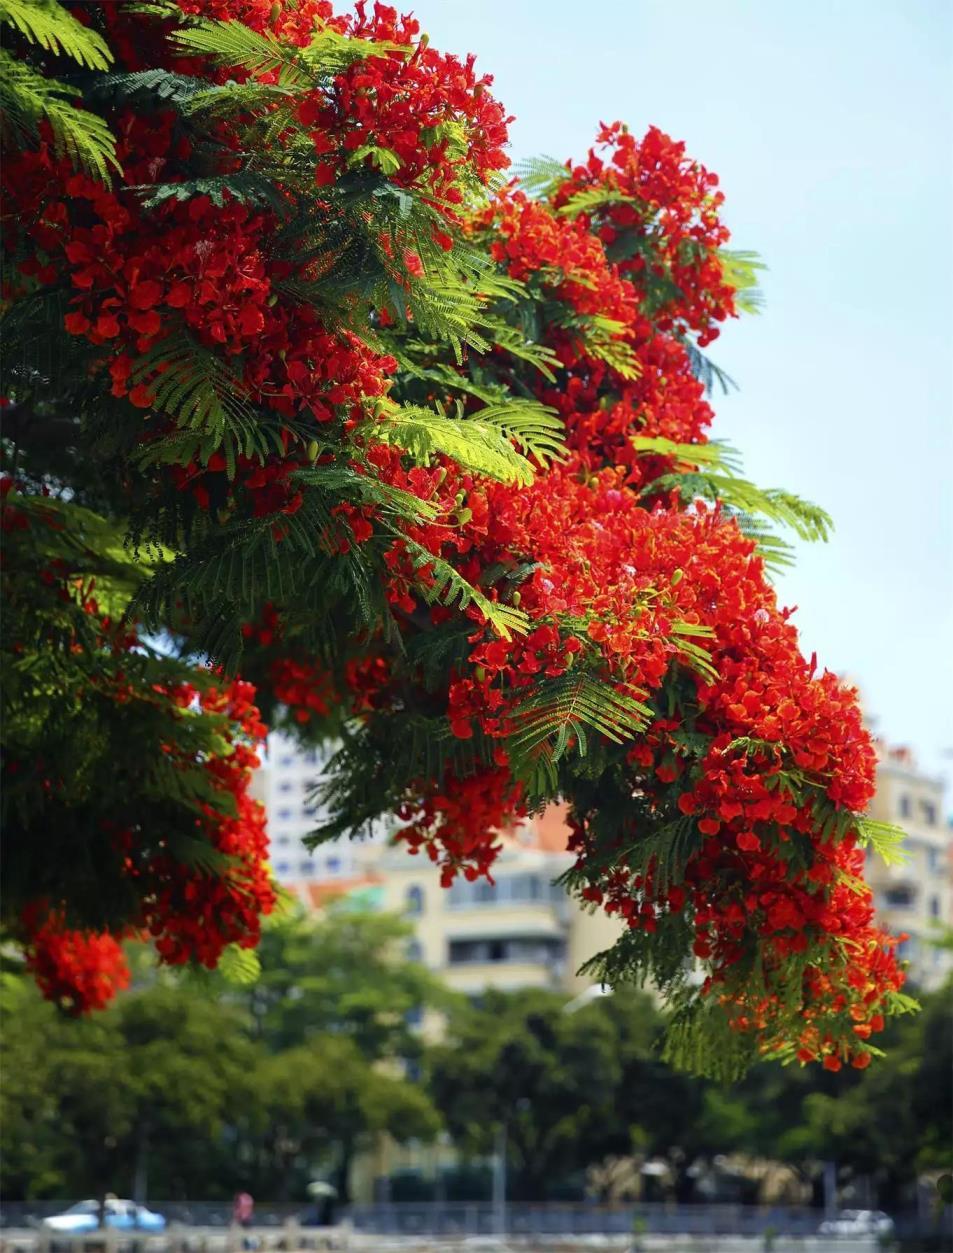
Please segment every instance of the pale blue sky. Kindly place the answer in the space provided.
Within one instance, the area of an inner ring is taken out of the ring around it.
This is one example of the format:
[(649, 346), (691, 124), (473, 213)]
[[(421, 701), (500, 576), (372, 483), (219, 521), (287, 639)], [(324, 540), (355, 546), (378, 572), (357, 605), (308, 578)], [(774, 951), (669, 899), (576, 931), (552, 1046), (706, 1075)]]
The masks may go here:
[(495, 92), (517, 119), (511, 128), (511, 156), (583, 157), (599, 122), (621, 119), (640, 132), (651, 122), (688, 144), (688, 151), (720, 175), (734, 246), (758, 250), (770, 269), (764, 276), (765, 312), (731, 325), (708, 351), (741, 385), (740, 393), (716, 400), (716, 432), (742, 449), (747, 472), (762, 486), (785, 486), (827, 507), (837, 532), (827, 546), (800, 545), (797, 569), (779, 582), (782, 603), (796, 605), (805, 651), (860, 682), (879, 729), (893, 742), (911, 744), (930, 771), (953, 773), (941, 750), (953, 748), (953, 260), (953, 0), (593, 0), (415, 0), (414, 11), (437, 48), (478, 56), (478, 68), (495, 75)]

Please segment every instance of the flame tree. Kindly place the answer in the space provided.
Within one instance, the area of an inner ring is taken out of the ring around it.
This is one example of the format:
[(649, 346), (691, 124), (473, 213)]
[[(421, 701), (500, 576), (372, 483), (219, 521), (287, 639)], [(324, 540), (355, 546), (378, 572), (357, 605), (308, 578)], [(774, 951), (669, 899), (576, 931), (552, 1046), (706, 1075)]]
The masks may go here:
[(908, 1008), (891, 940), (876, 928), (862, 870), (866, 847), (890, 856), (898, 834), (861, 817), (873, 787), (874, 754), (853, 692), (804, 656), (768, 578), (791, 554), (777, 528), (824, 540), (828, 516), (793, 494), (748, 482), (734, 450), (709, 438), (711, 392), (730, 383), (704, 353), (724, 320), (756, 306), (756, 259), (729, 248), (717, 179), (656, 128), (638, 140), (622, 125), (604, 126), (581, 164), (536, 161), (507, 182), (506, 115), (472, 61), (436, 51), (414, 21), (381, 4), (336, 14), (327, 0), (154, 0), (142, 4), (1, 0), (4, 120), (4, 614), (5, 922), (46, 993), (76, 1012), (102, 1005), (126, 979), (119, 941), (151, 934), (161, 961), (251, 968), (262, 916), (273, 907), (262, 815), (247, 793), (262, 716), (308, 743), (337, 744), (319, 840), (360, 833), (382, 813), (401, 816), (400, 840), (441, 864), (443, 881), (491, 874), (499, 828), (560, 798), (569, 805), (574, 855), (568, 889), (625, 921), (622, 939), (590, 964), (607, 981), (651, 978), (672, 1005), (669, 1057), (697, 1069), (733, 1075), (759, 1054), (865, 1067), (886, 1014)]

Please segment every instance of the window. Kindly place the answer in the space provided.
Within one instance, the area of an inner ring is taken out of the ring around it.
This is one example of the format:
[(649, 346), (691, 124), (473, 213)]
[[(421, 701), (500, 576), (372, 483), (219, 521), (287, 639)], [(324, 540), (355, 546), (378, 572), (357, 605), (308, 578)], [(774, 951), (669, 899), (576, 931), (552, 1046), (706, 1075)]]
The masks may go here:
[(285, 847), (290, 844), (290, 837), (286, 835), (283, 835), (276, 838), (273, 842), (278, 846)]
[(331, 875), (335, 875), (339, 873), (341, 869), (341, 862), (339, 857), (335, 856), (329, 856), (326, 863), (327, 873)]
[(423, 912), (424, 904), (424, 896), (422, 888), (417, 885), (412, 885), (407, 889), (406, 898), (406, 909), (409, 914), (418, 915)]
[(909, 887), (904, 885), (886, 889), (884, 893), (884, 904), (889, 908), (908, 908), (913, 905), (914, 895), (913, 890)]
[(309, 859), (303, 860), (299, 863), (299, 871), (300, 873), (309, 875), (314, 873), (315, 869), (315, 864), (313, 860)]
[(451, 908), (469, 908), (501, 904), (533, 902), (556, 901), (563, 898), (564, 892), (559, 886), (549, 882), (541, 875), (529, 873), (519, 873), (498, 878), (495, 884), (482, 880), (471, 883), (457, 878), (449, 890), (448, 903)]
[(929, 905), (929, 911), (932, 918), (940, 918), (940, 897), (935, 895), (930, 898)]
[(898, 801), (899, 813), (901, 817), (906, 818), (910, 817), (912, 807), (910, 797), (906, 794), (901, 794)]
[(937, 812), (935, 804), (930, 801), (921, 801), (921, 809), (923, 821), (926, 825), (933, 826), (937, 825)]
[(315, 806), (311, 805), (304, 805), (301, 810), (301, 816), (305, 819), (309, 819), (317, 815), (317, 810)]
[(286, 861), (280, 861), (275, 864), (275, 871), (277, 875), (287, 875), (290, 870), (290, 864)]
[(284, 755), (278, 759), (278, 766), (286, 768), (294, 766), (294, 757), (290, 755)]
[(278, 819), (287, 821), (292, 819), (293, 815), (293, 811), (289, 808), (284, 808), (277, 810), (276, 815)]
[(409, 961), (418, 962), (422, 961), (423, 957), (423, 952), (421, 944), (416, 939), (410, 939), (406, 946), (406, 956)]
[(940, 851), (933, 847), (927, 847), (927, 858), (928, 868), (931, 873), (937, 873), (940, 869)]
[(293, 782), (286, 780), (284, 780), (279, 783), (278, 788), (279, 792), (288, 793), (293, 790)]
[(449, 941), (449, 964), (486, 963), (527, 963), (554, 967), (560, 964), (565, 956), (565, 940), (553, 937), (526, 938), (522, 937), (503, 937), (495, 939), (466, 939)]

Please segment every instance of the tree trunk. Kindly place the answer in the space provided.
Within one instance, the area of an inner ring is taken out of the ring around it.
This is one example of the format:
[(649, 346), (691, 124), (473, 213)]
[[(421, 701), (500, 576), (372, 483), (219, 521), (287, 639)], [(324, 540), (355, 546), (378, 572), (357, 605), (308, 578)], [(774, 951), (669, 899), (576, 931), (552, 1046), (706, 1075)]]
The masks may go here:
[(350, 1190), (350, 1172), (354, 1154), (354, 1141), (349, 1137), (341, 1140), (339, 1160), (334, 1172), (334, 1185), (337, 1189), (338, 1201), (340, 1205), (349, 1204), (351, 1199)]
[(133, 1179), (132, 1199), (138, 1205), (146, 1205), (148, 1186), (149, 1128), (147, 1120), (143, 1120), (140, 1124), (137, 1137), (136, 1155)]

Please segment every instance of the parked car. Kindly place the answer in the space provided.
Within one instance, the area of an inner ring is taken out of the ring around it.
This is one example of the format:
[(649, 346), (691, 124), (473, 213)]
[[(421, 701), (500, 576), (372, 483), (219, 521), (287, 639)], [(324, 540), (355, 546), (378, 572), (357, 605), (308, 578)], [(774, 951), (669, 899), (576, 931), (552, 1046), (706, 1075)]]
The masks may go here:
[(892, 1219), (882, 1211), (860, 1210), (844, 1210), (839, 1213), (836, 1218), (824, 1221), (817, 1230), (820, 1235), (851, 1236), (865, 1235), (882, 1236), (892, 1235), (894, 1231), (894, 1224)]
[[(132, 1230), (157, 1232), (165, 1229), (166, 1221), (163, 1216), (131, 1201), (109, 1197), (105, 1202), (105, 1223), (107, 1227), (120, 1230)], [(60, 1214), (44, 1218), (41, 1223), (46, 1229), (65, 1234), (79, 1234), (96, 1229), (99, 1223), (100, 1203), (91, 1199), (78, 1202)]]

